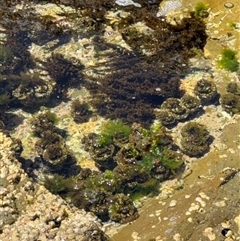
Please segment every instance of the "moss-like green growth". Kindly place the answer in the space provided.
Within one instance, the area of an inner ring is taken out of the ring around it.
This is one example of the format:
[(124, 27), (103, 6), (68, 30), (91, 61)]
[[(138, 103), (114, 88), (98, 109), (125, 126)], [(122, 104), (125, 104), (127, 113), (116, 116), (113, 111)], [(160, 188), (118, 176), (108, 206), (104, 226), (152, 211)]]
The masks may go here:
[(118, 134), (120, 134), (125, 137), (127, 138), (130, 134), (131, 133), (131, 129), (128, 125), (124, 124), (121, 120), (118, 120), (114, 121), (109, 121), (104, 125), (103, 126), (101, 132), (101, 137), (99, 141), (99, 144), (103, 146), (111, 144), (113, 141), (113, 137)]
[(153, 164), (155, 156), (156, 155), (154, 155), (150, 153), (146, 155), (145, 155), (141, 161), (140, 160), (140, 165), (144, 167), (145, 170), (149, 171), (153, 168), (154, 164)]
[(205, 18), (209, 16), (207, 15), (209, 15), (207, 11), (208, 9), (206, 4), (202, 2), (198, 2), (195, 6), (194, 10), (196, 11), (194, 12), (196, 17), (198, 17)]
[(228, 23), (231, 28), (236, 29), (237, 29), (237, 23), (235, 22), (230, 22)]
[(99, 190), (106, 191), (110, 193), (114, 194), (120, 190), (120, 180), (116, 174), (110, 170), (106, 170), (105, 172), (101, 173), (97, 174), (99, 175), (92, 176), (86, 180), (86, 186), (94, 190)]
[(0, 94), (0, 106), (5, 105), (6, 105), (10, 102), (10, 98), (9, 95), (4, 93), (5, 94)]
[(58, 124), (59, 120), (59, 119), (56, 114), (50, 111), (48, 111), (45, 113), (45, 117), (51, 122), (55, 125)]
[(237, 52), (231, 49), (224, 49), (221, 53), (221, 60), (217, 61), (218, 68), (219, 67), (229, 71), (234, 72), (238, 70), (239, 68), (239, 63), (236, 57)]
[(133, 201), (136, 201), (140, 199), (145, 196), (150, 195), (157, 195), (159, 192), (160, 183), (157, 179), (153, 178), (151, 178), (146, 181), (147, 182), (141, 183), (140, 183), (130, 192), (130, 196)]
[(161, 160), (163, 165), (168, 168), (173, 172), (182, 165), (184, 161), (183, 162), (182, 155), (169, 149), (164, 149), (162, 153), (162, 157)]
[(75, 181), (72, 177), (68, 178), (64, 178), (63, 176), (56, 174), (55, 174), (51, 177), (45, 177), (44, 181), (44, 185), (51, 193), (56, 194), (61, 194), (73, 189), (74, 185), (75, 185)]

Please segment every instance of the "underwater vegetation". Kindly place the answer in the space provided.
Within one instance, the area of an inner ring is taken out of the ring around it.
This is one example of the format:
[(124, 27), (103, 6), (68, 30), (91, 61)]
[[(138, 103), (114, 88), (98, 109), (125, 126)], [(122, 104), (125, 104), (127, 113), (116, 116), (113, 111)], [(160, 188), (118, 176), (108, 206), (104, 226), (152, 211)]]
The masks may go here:
[(229, 72), (234, 72), (238, 71), (239, 67), (239, 63), (236, 57), (237, 53), (237, 52), (231, 49), (223, 49), (221, 53), (221, 59), (217, 61), (217, 66), (226, 70), (231, 71)]
[[(177, 24), (173, 26), (150, 15), (142, 20), (152, 29), (151, 40), (142, 38), (141, 41), (135, 41), (135, 37), (128, 32), (128, 37), (124, 38), (124, 31), (122, 34), (124, 40), (136, 51), (130, 52), (126, 50), (120, 55), (112, 45), (112, 49), (117, 52), (111, 59), (110, 64), (112, 72), (103, 77), (101, 76), (94, 81), (86, 85), (93, 98), (91, 103), (97, 110), (100, 115), (112, 119), (120, 119), (124, 122), (130, 125), (136, 121), (147, 127), (151, 125), (154, 118), (154, 109), (160, 105), (168, 98), (180, 98), (184, 93), (179, 89), (180, 83), (180, 76), (184, 76), (186, 69), (182, 66), (183, 62), (187, 65), (189, 57), (194, 55), (191, 50), (194, 46), (199, 49), (203, 49), (207, 36), (205, 32), (205, 25), (201, 20), (194, 18), (185, 18)], [(148, 56), (142, 53), (142, 48), (150, 53)], [(145, 48), (145, 44), (150, 45)]]
[(208, 10), (208, 8), (206, 4), (202, 2), (198, 2), (198, 4), (197, 2), (194, 8), (194, 15), (197, 17), (204, 18), (208, 17), (209, 14), (207, 10)]
[(125, 141), (129, 139), (128, 138), (131, 132), (131, 127), (125, 124), (120, 120), (119, 119), (117, 120), (111, 121), (111, 120), (107, 122), (108, 123), (102, 125), (101, 131), (101, 135), (99, 144), (102, 146), (108, 145), (114, 142), (117, 146), (119, 143), (120, 147), (122, 143), (123, 145)]
[[(98, 114), (111, 119), (119, 119), (130, 125), (135, 122), (139, 122), (148, 128), (154, 120), (154, 109), (168, 97), (179, 98), (183, 93), (179, 90), (180, 78), (187, 69), (188, 58), (193, 56), (192, 48), (203, 49), (207, 38), (204, 21), (193, 16), (179, 20), (173, 25), (156, 17), (160, 1), (137, 1), (143, 7), (139, 8), (132, 6), (120, 6), (113, 1), (60, 1), (47, 1), (47, 2), (60, 3), (75, 7), (76, 11), (71, 13), (63, 12), (61, 17), (69, 23), (77, 22), (82, 28), (74, 28), (70, 30), (59, 20), (48, 15), (42, 16), (34, 13), (34, 9), (26, 5), (23, 9), (19, 9), (15, 12), (9, 10), (16, 4), (6, 1), (1, 11), (7, 38), (1, 43), (12, 50), (12, 57), (5, 57), (11, 54), (7, 49), (2, 55), (7, 63), (3, 71), (4, 75), (12, 75), (17, 78), (19, 83), (28, 78), (28, 83), (11, 86), (17, 89), (13, 104), (32, 112), (38, 110), (41, 105), (50, 106), (56, 105), (62, 101), (68, 100), (68, 88), (73, 87), (80, 88), (84, 85), (92, 95), (92, 104), (97, 110)], [(75, 63), (66, 59), (60, 54), (52, 52), (60, 45), (68, 43), (72, 37), (76, 38), (80, 36), (89, 38), (95, 35), (94, 48), (102, 50), (112, 49), (111, 53), (100, 55), (104, 51), (100, 51), (99, 57), (107, 57), (108, 61), (104, 63), (109, 70), (105, 75), (98, 78), (83, 75), (84, 66), (75, 59)], [(117, 45), (106, 43), (103, 37), (106, 24), (118, 30), (125, 42), (131, 47), (132, 51), (121, 48)], [(47, 49), (53, 53), (46, 60), (33, 59), (28, 48), (33, 44), (46, 45), (51, 43)], [(114, 22), (107, 18), (106, 12), (114, 9), (128, 11), (130, 14)], [(33, 69), (38, 69), (41, 64), (40, 70), (47, 72), (49, 80), (39, 75), (33, 77), (27, 73)], [(150, 32), (140, 33), (134, 29), (134, 24), (144, 22)], [(17, 18), (24, 19), (24, 23), (31, 21), (37, 22), (26, 30), (25, 25), (15, 24)], [(30, 84), (31, 78), (37, 81), (34, 85), (35, 91)], [(28, 87), (24, 93), (22, 86)], [(8, 17), (10, 21), (4, 21)], [(186, 63), (186, 69), (182, 66)], [(137, 36), (141, 38), (136, 41)], [(81, 32), (85, 27), (86, 31)], [(85, 81), (90, 78), (90, 82)]]

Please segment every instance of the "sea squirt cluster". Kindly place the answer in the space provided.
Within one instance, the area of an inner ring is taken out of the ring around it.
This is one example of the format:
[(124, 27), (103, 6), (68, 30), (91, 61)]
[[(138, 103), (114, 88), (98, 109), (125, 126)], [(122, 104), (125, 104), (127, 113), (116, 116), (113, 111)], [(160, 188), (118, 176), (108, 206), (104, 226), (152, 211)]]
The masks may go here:
[[(58, 120), (55, 114), (48, 111), (43, 112), (35, 116), (31, 122), (33, 133), (37, 139), (35, 147), (38, 156), (31, 160), (21, 159), (23, 166), (30, 176), (41, 182), (52, 192), (61, 196), (69, 202), (78, 207), (92, 212), (99, 217), (102, 221), (106, 221), (110, 220), (122, 223), (130, 222), (139, 216), (138, 211), (133, 201), (144, 195), (158, 193), (159, 189), (159, 183), (175, 176), (176, 172), (183, 164), (182, 154), (178, 148), (174, 144), (170, 135), (167, 133), (165, 128), (159, 125), (154, 125), (149, 129), (145, 129), (139, 124), (134, 124), (130, 127), (119, 120), (115, 121), (109, 121), (103, 125), (100, 134), (91, 133), (82, 139), (82, 144), (93, 160), (100, 171), (94, 171), (87, 168), (82, 168), (77, 164), (73, 153), (68, 150), (63, 137), (68, 134), (55, 126)], [(41, 178), (38, 177), (41, 172)]]
[(35, 144), (35, 149), (38, 155), (32, 163), (32, 167), (36, 166), (39, 168), (44, 164), (50, 172), (55, 173), (61, 173), (67, 176), (75, 172), (79, 172), (79, 167), (76, 166), (76, 159), (73, 154), (66, 145), (65, 140), (66, 135), (65, 131), (60, 129), (55, 126), (58, 120), (56, 115), (48, 111), (40, 114), (36, 116), (31, 120), (31, 124), (33, 131), (33, 133), (38, 139)]
[(182, 135), (181, 142), (181, 150), (189, 156), (195, 157), (199, 157), (202, 156), (209, 151), (210, 145), (213, 139), (205, 126), (196, 122), (188, 122), (188, 123), (184, 125), (181, 131), (181, 137)]
[(226, 93), (222, 94), (221, 98), (220, 99), (221, 104), (226, 111), (232, 115), (240, 113), (240, 87), (239, 83), (234, 82), (230, 82), (227, 86), (226, 91)]
[(197, 81), (192, 94), (185, 94), (180, 98), (168, 98), (162, 103), (161, 107), (154, 110), (155, 112), (156, 119), (160, 121), (163, 125), (169, 128), (173, 127), (175, 125), (180, 121), (184, 121), (195, 117), (195, 116), (203, 113), (203, 106), (213, 104), (218, 104), (219, 94), (216, 86), (214, 82), (210, 80), (205, 79), (201, 79)]

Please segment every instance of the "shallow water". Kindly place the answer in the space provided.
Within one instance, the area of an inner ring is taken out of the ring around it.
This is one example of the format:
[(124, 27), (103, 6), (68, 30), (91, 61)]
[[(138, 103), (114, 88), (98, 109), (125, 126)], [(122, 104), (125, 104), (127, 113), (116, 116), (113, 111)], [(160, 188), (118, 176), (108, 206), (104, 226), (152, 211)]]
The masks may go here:
[[(172, 45), (168, 52), (163, 48), (155, 59), (149, 57), (155, 50), (153, 38), (153, 30), (141, 23), (135, 24), (140, 32), (147, 33), (149, 42), (145, 42), (141, 47), (137, 44), (142, 41), (132, 28), (126, 30), (119, 22), (129, 16), (128, 11), (133, 11), (130, 6), (123, 12), (109, 9), (109, 13), (99, 17), (107, 16), (104, 24), (97, 18), (91, 23), (92, 19), (87, 17), (66, 21), (62, 10), (53, 5), (46, 9), (43, 4), (37, 8), (37, 12), (47, 18), (43, 21), (33, 25), (28, 33), (25, 26), (29, 26), (28, 15), (25, 20), (17, 19), (21, 32), (16, 26), (10, 33), (6, 26), (12, 26), (15, 22), (6, 22), (7, 16), (0, 17), (1, 23), (1, 38), (2, 48), (6, 43), (9, 48), (2, 50), (0, 59), (4, 63), (0, 66), (2, 82), (0, 95), (10, 95), (10, 100), (1, 105), (0, 119), (11, 136), (22, 140), (23, 144), (22, 158), (34, 160), (39, 154), (35, 149), (35, 145), (38, 140), (32, 135), (31, 118), (48, 109), (56, 113), (59, 119), (57, 126), (69, 133), (64, 138), (66, 145), (74, 154), (77, 160), (76, 165), (98, 171), (92, 156), (86, 151), (80, 141), (85, 136), (92, 132), (99, 133), (107, 118), (119, 118), (131, 124), (137, 122), (148, 128), (155, 118), (154, 111), (167, 98), (163, 95), (180, 98), (182, 94), (178, 87), (192, 95), (194, 86), (200, 78), (210, 78), (216, 85), (220, 95), (226, 93), (226, 86), (229, 81), (239, 82), (239, 73), (232, 73), (216, 68), (216, 58), (219, 58), (220, 50), (226, 47), (239, 51), (239, 29), (232, 29), (228, 23), (239, 23), (239, 11), (236, 0), (232, 1), (234, 7), (230, 9), (224, 7), (225, 1), (208, 1), (209, 17), (203, 20), (208, 24), (206, 30), (208, 37), (203, 52), (199, 51), (196, 55), (188, 60), (188, 51), (184, 52), (180, 47), (172, 52)], [(141, 240), (146, 241), (151, 239), (162, 240), (194, 240), (194, 238), (184, 239), (181, 226), (186, 220), (184, 205), (194, 201), (203, 190), (214, 198), (214, 189), (208, 189), (209, 185), (218, 187), (214, 178), (225, 168), (239, 168), (239, 154), (240, 149), (239, 130), (240, 123), (237, 115), (233, 117), (224, 111), (218, 101), (216, 103), (204, 106), (203, 113), (194, 116), (194, 120), (206, 126), (214, 138), (209, 151), (203, 158), (192, 158), (185, 156), (186, 169), (177, 171), (176, 179), (162, 184), (159, 195), (148, 199), (139, 210), (140, 216), (137, 220), (119, 228), (112, 226), (106, 228), (106, 232), (114, 240)], [(76, 99), (91, 104), (90, 110), (93, 114), (83, 123), (76, 123), (71, 115), (71, 103)], [(183, 16), (187, 11), (192, 10), (198, 1), (192, 1), (189, 7), (189, 1), (182, 0), (182, 7), (166, 21), (176, 25), (174, 18)], [(180, 131), (185, 122), (181, 121), (169, 130), (176, 145), (180, 145)], [(168, 79), (172, 79), (172, 86), (168, 89)], [(15, 66), (10, 60), (13, 55), (16, 60)], [(187, 232), (197, 227), (189, 225)], [(15, 70), (9, 69), (4, 69), (9, 64)], [(182, 235), (182, 239), (177, 239), (178, 232)], [(5, 81), (9, 74), (10, 84)], [(190, 199), (186, 200), (186, 195), (191, 195)], [(177, 199), (177, 207), (173, 204)], [(15, 43), (16, 39), (23, 42)], [(66, 7), (65, 11), (72, 12)], [(159, 86), (166, 81), (166, 85)], [(10, 91), (9, 86), (15, 90)], [(109, 73), (110, 77), (104, 78)], [(101, 83), (106, 84), (101, 88)], [(229, 219), (234, 218), (229, 214)], [(133, 36), (133, 42), (129, 36)], [(23, 62), (17, 61), (22, 58)]]

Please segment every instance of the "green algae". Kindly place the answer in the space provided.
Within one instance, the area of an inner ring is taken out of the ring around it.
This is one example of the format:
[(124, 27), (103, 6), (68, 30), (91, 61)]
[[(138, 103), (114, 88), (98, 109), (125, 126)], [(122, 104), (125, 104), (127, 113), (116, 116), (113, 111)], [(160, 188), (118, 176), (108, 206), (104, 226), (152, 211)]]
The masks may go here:
[(208, 16), (208, 11), (207, 13), (208, 8), (206, 4), (202, 2), (198, 2), (198, 4), (197, 2), (194, 8), (195, 12), (194, 11), (195, 16), (199, 17), (204, 18)]
[(124, 124), (121, 120), (117, 120), (111, 121), (111, 120), (102, 126), (101, 135), (99, 142), (100, 145), (104, 146), (109, 144), (113, 142), (113, 137), (117, 134), (122, 133), (120, 134), (127, 139), (131, 132), (131, 128), (128, 125)]
[(222, 68), (231, 72), (235, 72), (238, 71), (239, 67), (239, 63), (236, 56), (237, 54), (237, 52), (231, 49), (227, 49), (229, 48), (225, 49), (221, 52), (221, 59), (217, 61), (217, 66), (220, 68)]

